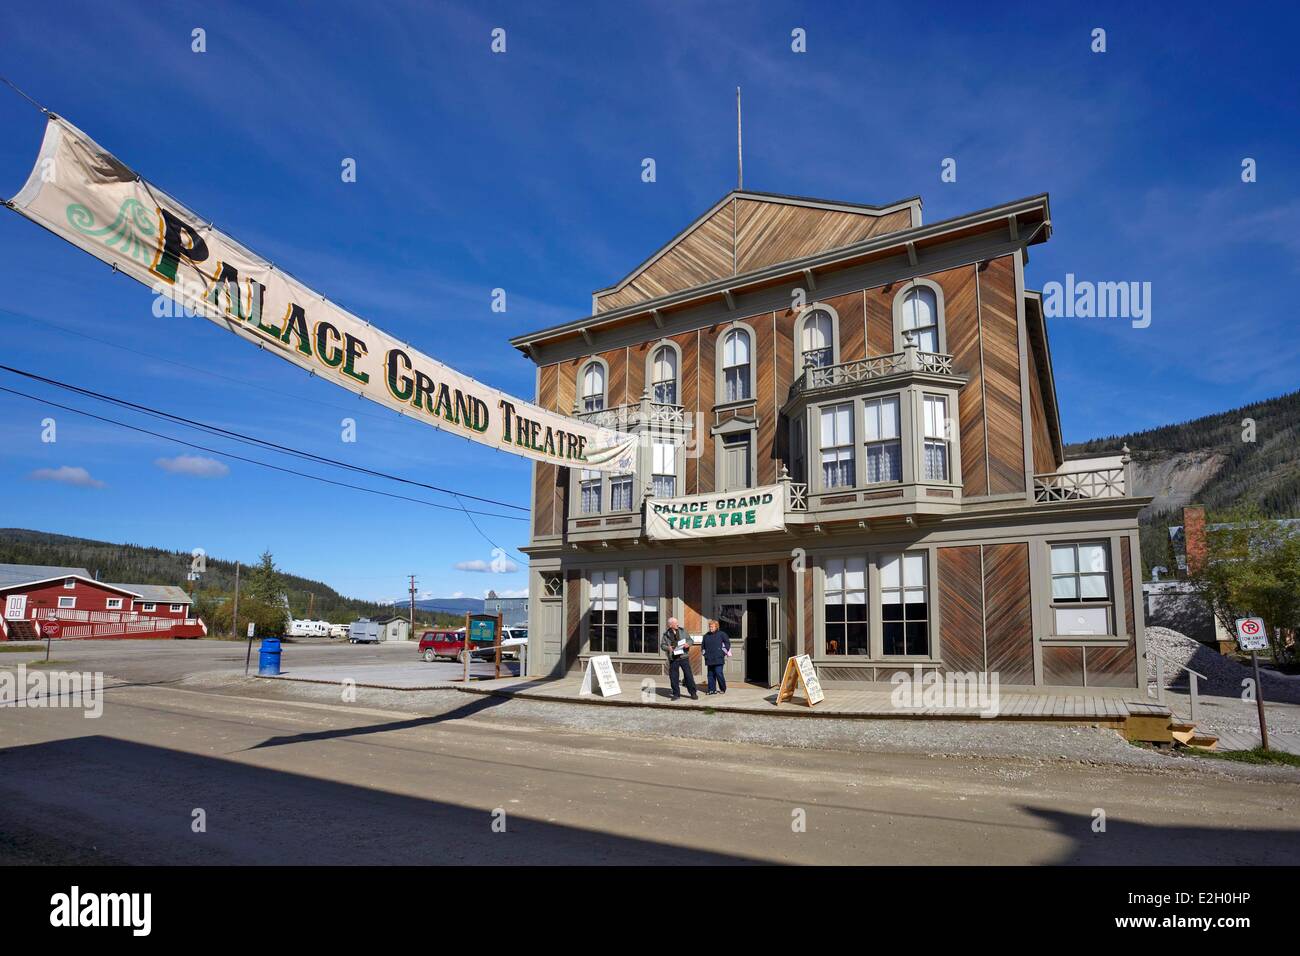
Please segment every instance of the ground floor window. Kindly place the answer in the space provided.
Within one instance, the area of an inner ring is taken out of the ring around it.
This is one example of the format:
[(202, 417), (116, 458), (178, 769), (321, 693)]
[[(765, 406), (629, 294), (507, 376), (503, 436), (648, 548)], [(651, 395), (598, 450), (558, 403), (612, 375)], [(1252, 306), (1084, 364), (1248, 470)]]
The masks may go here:
[(658, 641), (660, 614), (660, 572), (658, 568), (631, 570), (628, 577), (628, 617), (629, 653), (654, 653), (658, 651)]
[(614, 570), (590, 572), (590, 600), (588, 622), (589, 646), (592, 653), (617, 653), (618, 621), (618, 573)]
[(881, 555), (879, 566), (883, 653), (888, 656), (901, 655), (929, 655), (928, 594), (926, 556), (923, 552)]
[(715, 594), (720, 595), (745, 594), (779, 594), (779, 566), (775, 564), (764, 565), (733, 566), (717, 567), (715, 574)]
[(865, 558), (852, 557), (844, 559), (832, 558), (825, 563), (825, 647), (827, 655), (866, 655), (870, 654), (869, 641), (867, 582), (867, 564)]
[(1057, 635), (1082, 636), (1111, 634), (1112, 597), (1107, 543), (1103, 541), (1061, 543), (1050, 545), (1052, 583), (1053, 633)]

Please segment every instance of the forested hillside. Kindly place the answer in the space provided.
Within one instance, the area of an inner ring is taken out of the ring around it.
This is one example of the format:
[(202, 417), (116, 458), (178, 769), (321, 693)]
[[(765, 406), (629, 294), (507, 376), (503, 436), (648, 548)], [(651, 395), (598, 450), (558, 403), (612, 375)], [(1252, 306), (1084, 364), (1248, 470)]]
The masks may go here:
[(1167, 564), (1167, 531), (1169, 524), (1181, 524), (1181, 507), (1189, 502), (1204, 505), (1211, 516), (1241, 505), (1256, 505), (1266, 516), (1300, 516), (1300, 391), (1192, 420), (1125, 435), (1110, 436), (1068, 446), (1067, 455), (1106, 454), (1127, 443), (1134, 459), (1136, 494), (1156, 498), (1143, 517), (1143, 557), (1146, 570), (1155, 564)]

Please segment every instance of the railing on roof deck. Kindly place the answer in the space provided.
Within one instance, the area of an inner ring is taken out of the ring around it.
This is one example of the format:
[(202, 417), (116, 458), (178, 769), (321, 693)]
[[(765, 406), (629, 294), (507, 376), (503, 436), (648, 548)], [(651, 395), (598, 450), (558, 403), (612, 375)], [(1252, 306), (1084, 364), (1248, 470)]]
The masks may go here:
[(667, 428), (690, 429), (694, 423), (683, 405), (651, 402), (643, 402), (619, 405), (592, 411), (574, 411), (575, 417), (595, 426), (620, 430), (639, 425)]
[(790, 391), (791, 397), (810, 390), (857, 383), (913, 371), (942, 375), (953, 375), (953, 357), (947, 354), (921, 351), (910, 345), (900, 352), (826, 366), (807, 366), (803, 374), (792, 384)]
[(1040, 503), (1100, 499), (1110, 499), (1128, 497), (1127, 469), (1125, 465), (1111, 467), (1073, 472), (1040, 474), (1034, 475), (1034, 489), (1035, 501)]

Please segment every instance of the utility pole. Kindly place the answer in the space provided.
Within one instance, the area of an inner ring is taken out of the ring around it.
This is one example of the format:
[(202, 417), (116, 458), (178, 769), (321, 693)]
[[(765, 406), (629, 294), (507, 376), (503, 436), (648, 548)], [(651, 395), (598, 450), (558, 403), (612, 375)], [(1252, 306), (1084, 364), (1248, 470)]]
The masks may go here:
[(413, 574), (409, 576), (410, 583), (409, 587), (410, 599), (410, 636), (414, 638), (415, 630), (415, 611), (416, 589), (416, 578)]
[(239, 601), (240, 579), (240, 562), (236, 561), (235, 582), (233, 606), (232, 619), (232, 637), (238, 634), (238, 615)]

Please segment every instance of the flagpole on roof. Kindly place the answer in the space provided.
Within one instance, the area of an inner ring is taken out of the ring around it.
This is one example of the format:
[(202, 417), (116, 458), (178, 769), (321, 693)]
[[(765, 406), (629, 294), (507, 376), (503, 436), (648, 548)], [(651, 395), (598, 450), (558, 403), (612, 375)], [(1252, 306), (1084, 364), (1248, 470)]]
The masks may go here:
[(736, 94), (737, 131), (738, 189), (743, 189), (743, 150), (742, 127), (741, 96), (741, 88), (737, 85)]

